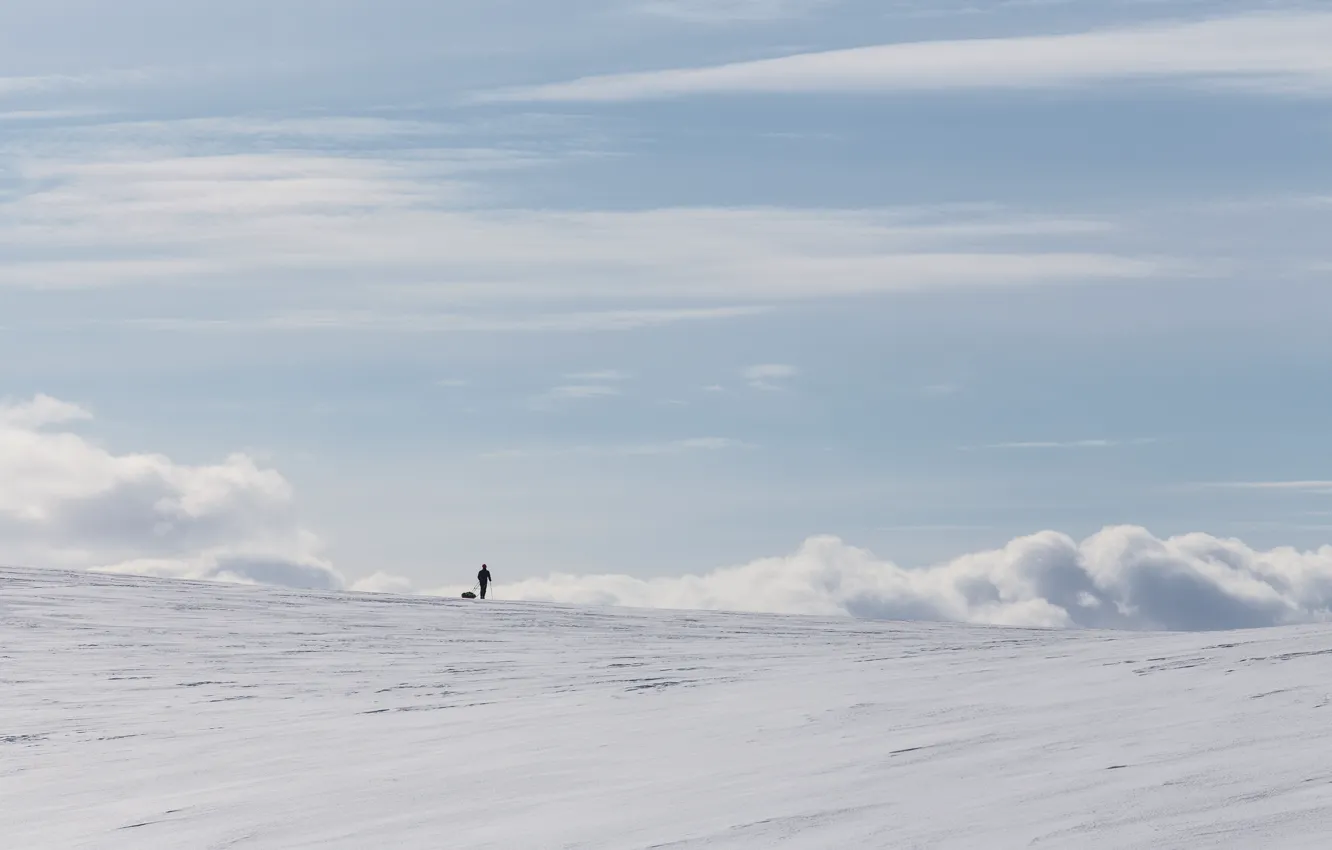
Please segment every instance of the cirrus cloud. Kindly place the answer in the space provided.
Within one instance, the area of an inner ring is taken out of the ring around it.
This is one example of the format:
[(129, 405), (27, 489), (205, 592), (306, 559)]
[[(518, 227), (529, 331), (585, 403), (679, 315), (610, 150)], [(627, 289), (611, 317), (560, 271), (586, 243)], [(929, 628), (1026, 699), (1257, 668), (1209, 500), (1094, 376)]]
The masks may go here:
[(1166, 80), (1191, 85), (1225, 86), (1277, 93), (1332, 93), (1332, 13), (1308, 11), (1242, 15), (1198, 21), (1170, 22), (1064, 34), (911, 42), (825, 51), (713, 66), (591, 76), (572, 81), (494, 92), (478, 98), (487, 101), (582, 102), (632, 101), (712, 94), (845, 92), (872, 93), (937, 90), (1045, 88), (1119, 81)]
[(1113, 243), (1118, 224), (1074, 215), (1050, 215), (987, 206), (851, 209), (707, 206), (598, 211), (503, 208), (481, 203), (485, 174), (533, 165), (520, 153), (444, 149), (393, 154), (312, 150), (308, 138), (296, 137), (279, 153), (199, 153), (195, 127), (166, 122), (138, 129), (127, 143), (106, 128), (83, 136), (37, 135), (0, 156), (0, 165), (14, 174), (14, 190), (0, 201), (0, 288), (53, 289), (176, 287), (247, 292), (243, 315), (113, 317), (145, 327), (288, 332), (336, 328), (420, 332), (614, 329), (753, 314), (774, 302), (964, 287), (1021, 287), (1135, 280), (1186, 273), (1193, 262), (1127, 252)]

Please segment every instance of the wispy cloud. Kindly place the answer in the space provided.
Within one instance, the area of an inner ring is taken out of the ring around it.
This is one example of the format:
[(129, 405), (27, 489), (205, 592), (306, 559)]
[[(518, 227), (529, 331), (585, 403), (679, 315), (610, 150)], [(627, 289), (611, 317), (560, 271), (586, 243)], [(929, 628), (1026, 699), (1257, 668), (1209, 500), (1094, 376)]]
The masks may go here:
[(20, 94), (46, 93), (75, 90), (89, 90), (115, 88), (148, 82), (158, 77), (160, 72), (147, 69), (123, 69), (70, 75), (0, 76), (0, 96)]
[(661, 442), (628, 444), (583, 445), (568, 447), (511, 449), (485, 453), (482, 458), (493, 459), (563, 456), (642, 457), (679, 454), (693, 452), (711, 452), (741, 448), (753, 448), (750, 444), (735, 439), (716, 437), (702, 437)]
[(257, 332), (381, 332), (426, 334), (449, 333), (570, 333), (623, 331), (691, 321), (712, 321), (755, 316), (770, 312), (772, 308), (764, 304), (720, 307), (621, 309), (532, 314), (488, 315), (449, 313), (432, 314), (428, 313), (399, 314), (362, 310), (304, 312), (265, 317), (213, 318), (205, 319), (186, 317), (93, 321), (80, 324), (128, 324), (141, 329), (168, 332), (252, 333)]
[(941, 523), (937, 524), (903, 524), (883, 526), (874, 529), (880, 532), (927, 532), (947, 533), (963, 531), (975, 531), (990, 530), (994, 528), (990, 525), (972, 524), (958, 524)]
[(620, 390), (612, 386), (591, 384), (580, 384), (576, 385), (563, 385), (552, 388), (543, 397), (552, 400), (575, 400), (599, 398), (618, 395)]
[(1218, 489), (1315, 493), (1322, 494), (1332, 494), (1332, 480), (1275, 480), (1269, 481), (1204, 482), (1196, 485), (1203, 488)]
[(692, 23), (711, 24), (772, 20), (802, 16), (819, 7), (828, 5), (833, 0), (647, 0), (636, 7), (639, 13)]
[(103, 110), (95, 109), (31, 109), (29, 110), (18, 110), (0, 111), (0, 122), (31, 122), (54, 121), (76, 118), (86, 118), (106, 114)]
[[(0, 204), (0, 286), (42, 288), (182, 286), (308, 293), (304, 303), (327, 304), (336, 291), (340, 307), (266, 317), (245, 329), (292, 330), (321, 329), (467, 330), (629, 328), (708, 315), (721, 319), (772, 301), (967, 287), (1063, 285), (1142, 278), (1179, 272), (1179, 263), (1091, 248), (1086, 241), (1112, 236), (1114, 225), (1077, 216), (1052, 217), (990, 207), (864, 209), (672, 208), (606, 212), (484, 208), (477, 205), (477, 174), (523, 162), (521, 157), (461, 150), (373, 156), (302, 151), (300, 139), (285, 153), (191, 156), (170, 152), (171, 134), (164, 128), (161, 147), (123, 149), (108, 141), (64, 158), (51, 158), (38, 146), (10, 161), (20, 191)], [(540, 318), (440, 316), (440, 303), (532, 304), (546, 305)], [(559, 315), (558, 302), (585, 302), (612, 299), (620, 311)], [(625, 310), (625, 301), (656, 301), (644, 310)], [(387, 315), (381, 306), (391, 295), (401, 314)]]
[(958, 394), (962, 389), (961, 385), (954, 383), (945, 383), (928, 384), (922, 388), (922, 392), (928, 396), (937, 397), (944, 397)]
[(742, 376), (751, 388), (763, 390), (775, 390), (783, 388), (786, 384), (798, 374), (798, 370), (793, 366), (785, 364), (759, 364), (747, 368), (742, 371)]
[(549, 410), (573, 403), (614, 397), (621, 394), (621, 388), (615, 384), (616, 379), (602, 379), (583, 377), (579, 383), (570, 383), (558, 385), (530, 399), (529, 406), (536, 410)]
[(563, 376), (570, 381), (617, 382), (627, 380), (630, 375), (618, 370), (609, 369), (570, 373)]
[(60, 400), (44, 394), (39, 394), (30, 400), (21, 402), (0, 400), (0, 427), (28, 429), (40, 429), (52, 425), (67, 424), (75, 421), (92, 419), (92, 414), (81, 406)]
[(819, 52), (715, 66), (594, 76), (568, 82), (490, 93), (484, 99), (519, 101), (624, 101), (706, 94), (912, 91), (948, 89), (1037, 88), (1135, 80), (1168, 80), (1187, 85), (1227, 86), (1274, 93), (1309, 92), (1332, 94), (1332, 13), (1309, 11), (1245, 15), (1190, 22), (1172, 22), (1068, 34), (903, 43)]
[[(1028, 441), (1006, 442), (985, 445), (978, 448), (1002, 450), (1009, 449), (1015, 450), (1036, 449), (1092, 449), (1147, 445), (1157, 442), (1157, 438), (1136, 438), (1127, 440), (1111, 439), (1088, 439), (1061, 441)], [(970, 450), (978, 447), (965, 447)]]

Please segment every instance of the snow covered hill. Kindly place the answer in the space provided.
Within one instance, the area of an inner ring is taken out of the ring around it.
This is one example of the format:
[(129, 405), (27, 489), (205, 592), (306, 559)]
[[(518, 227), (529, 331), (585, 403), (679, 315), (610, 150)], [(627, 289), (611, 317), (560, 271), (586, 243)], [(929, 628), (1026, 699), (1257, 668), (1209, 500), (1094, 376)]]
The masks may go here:
[(375, 850), (379, 848), (1171, 848), (1326, 848), (1332, 840), (1332, 628), (1311, 627), (1219, 634), (1069, 632), (615, 609), (287, 591), (58, 572), (0, 571), (0, 834), (4, 848)]

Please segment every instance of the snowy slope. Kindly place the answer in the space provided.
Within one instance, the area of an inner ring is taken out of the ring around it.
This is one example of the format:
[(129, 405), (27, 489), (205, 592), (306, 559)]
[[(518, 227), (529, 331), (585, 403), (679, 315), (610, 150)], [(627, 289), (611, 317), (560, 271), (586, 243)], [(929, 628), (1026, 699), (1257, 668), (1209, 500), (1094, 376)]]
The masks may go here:
[(45, 848), (506, 848), (1324, 848), (1332, 845), (1332, 629), (1315, 627), (1222, 634), (1048, 632), (938, 625), (562, 607), (530, 604), (307, 593), (66, 573), (0, 570), (0, 844), (18, 850)]

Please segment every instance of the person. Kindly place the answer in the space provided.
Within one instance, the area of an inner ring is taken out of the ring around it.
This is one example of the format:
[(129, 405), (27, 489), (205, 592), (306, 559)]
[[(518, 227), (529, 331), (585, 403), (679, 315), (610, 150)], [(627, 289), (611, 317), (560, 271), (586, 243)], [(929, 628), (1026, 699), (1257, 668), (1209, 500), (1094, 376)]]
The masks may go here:
[(479, 586), (481, 599), (486, 599), (487, 587), (491, 580), (491, 576), (487, 567), (484, 563), (477, 575)]

